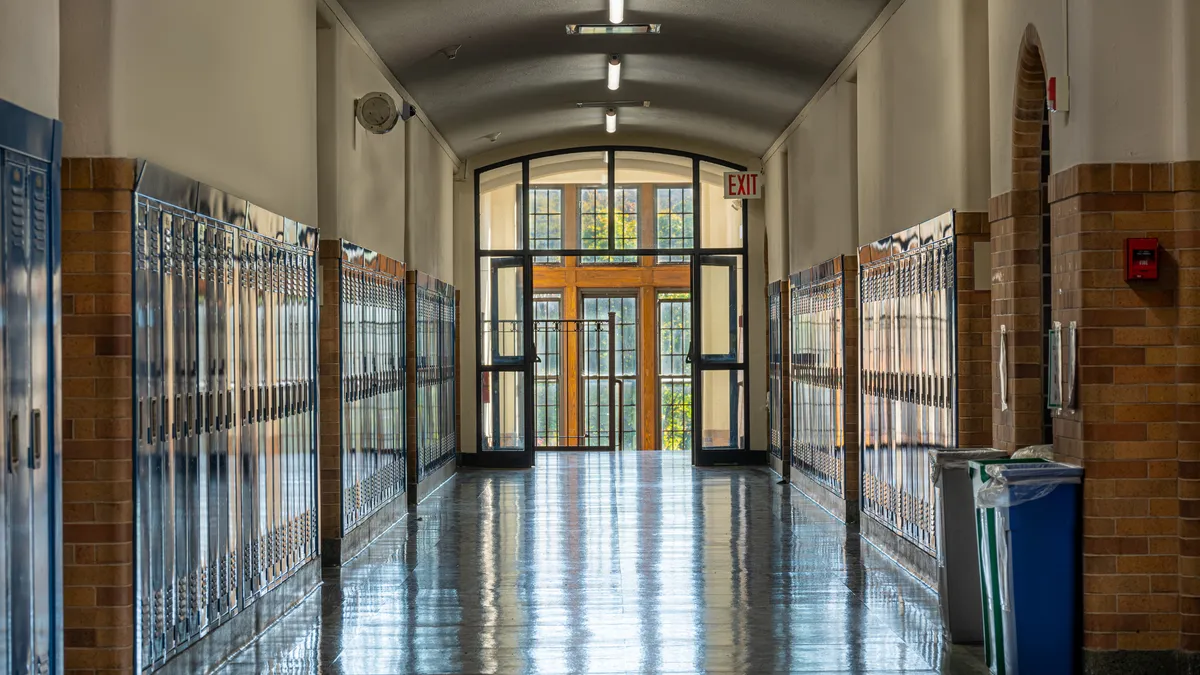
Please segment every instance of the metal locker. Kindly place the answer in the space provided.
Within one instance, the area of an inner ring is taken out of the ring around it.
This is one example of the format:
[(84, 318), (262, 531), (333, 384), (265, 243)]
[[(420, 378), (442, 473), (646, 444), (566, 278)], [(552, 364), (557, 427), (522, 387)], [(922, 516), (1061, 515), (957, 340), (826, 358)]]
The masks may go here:
[[(0, 595), (0, 610), (5, 611), (4, 627), (0, 631), (0, 663), (12, 674), (61, 672), (61, 571), (58, 558), (61, 542), (61, 513), (59, 504), (60, 458), (57, 416), (58, 328), (50, 317), (57, 309), (55, 280), (59, 258), (56, 226), (58, 216), (59, 124), (0, 101), (0, 119), (15, 134), (0, 138), (0, 161), (3, 168), (0, 222), (3, 240), (3, 392), (4, 469), (0, 470), (0, 513), (3, 517), (0, 538), (0, 573), (4, 588)], [(45, 126), (50, 146), (41, 148), (36, 136), (22, 137), (21, 131), (32, 131)]]
[(937, 550), (933, 488), (926, 455), (930, 448), (953, 447), (958, 442), (953, 398), (955, 349), (953, 288), (955, 244), (952, 222), (940, 218), (860, 249), (860, 263), (862, 475), (862, 511), (932, 555)]
[(316, 503), (314, 374), (315, 288), (311, 282), (315, 238), (307, 228), (144, 162), (139, 168), (134, 234), (135, 410), (137, 435), (136, 502), (138, 549), (136, 559), (139, 670), (152, 671), (241, 610), (315, 556), (313, 515)]

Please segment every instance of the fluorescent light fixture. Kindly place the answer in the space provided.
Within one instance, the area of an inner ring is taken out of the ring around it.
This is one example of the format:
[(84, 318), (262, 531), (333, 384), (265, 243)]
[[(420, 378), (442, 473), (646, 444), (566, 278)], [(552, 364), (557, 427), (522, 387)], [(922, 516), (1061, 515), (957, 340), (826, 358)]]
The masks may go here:
[(576, 108), (597, 108), (650, 107), (650, 101), (646, 100), (620, 100), (618, 101), (593, 101), (577, 102), (574, 104)]
[(619, 25), (597, 24), (566, 24), (566, 31), (568, 35), (621, 35), (644, 34), (661, 34), (661, 24), (625, 24)]
[(611, 24), (622, 24), (624, 17), (624, 0), (609, 0), (609, 16)]
[(618, 90), (620, 85), (621, 63), (619, 55), (613, 54), (608, 61), (608, 89), (614, 91)]
[(617, 114), (615, 108), (610, 108), (606, 111), (605, 124), (607, 133), (615, 133), (617, 129)]

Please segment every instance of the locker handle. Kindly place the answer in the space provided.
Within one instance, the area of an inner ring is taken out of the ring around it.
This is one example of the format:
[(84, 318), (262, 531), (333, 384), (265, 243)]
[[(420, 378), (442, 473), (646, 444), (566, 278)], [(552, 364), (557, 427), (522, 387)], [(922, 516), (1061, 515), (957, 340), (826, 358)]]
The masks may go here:
[(19, 467), (20, 459), (19, 445), (20, 441), (19, 416), (13, 413), (10, 418), (8, 446), (9, 444), (9, 455), (8, 468), (10, 473), (15, 473)]
[(32, 445), (33, 461), (33, 469), (41, 469), (43, 451), (42, 450), (42, 442), (43, 438), (42, 429), (42, 415), (40, 409), (34, 409), (32, 417), (33, 430), (33, 441)]

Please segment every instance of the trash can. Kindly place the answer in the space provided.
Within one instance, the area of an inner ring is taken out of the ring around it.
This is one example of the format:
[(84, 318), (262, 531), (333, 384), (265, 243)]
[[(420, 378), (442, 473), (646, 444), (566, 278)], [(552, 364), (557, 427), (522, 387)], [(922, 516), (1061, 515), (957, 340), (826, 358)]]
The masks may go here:
[(1082, 468), (1034, 459), (971, 461), (970, 468), (980, 526), (980, 565), (984, 596), (985, 642), (989, 666), (998, 675), (1021, 675), (1076, 672), (1078, 653), (1078, 590), (1080, 550), (1079, 512)]
[(969, 461), (1009, 458), (1003, 450), (987, 449), (931, 449), (928, 454), (936, 498), (936, 529), (939, 600), (944, 631), (949, 642), (957, 644), (977, 644), (983, 641), (983, 619), (974, 497), (968, 466)]

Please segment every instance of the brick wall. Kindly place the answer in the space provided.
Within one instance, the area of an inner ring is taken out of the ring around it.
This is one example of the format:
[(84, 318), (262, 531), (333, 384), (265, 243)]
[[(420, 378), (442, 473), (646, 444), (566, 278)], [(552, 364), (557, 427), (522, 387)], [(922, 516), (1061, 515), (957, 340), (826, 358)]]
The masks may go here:
[(135, 165), (132, 159), (68, 159), (64, 161), (62, 261), (63, 313), (63, 572), (65, 667), (67, 673), (126, 673), (132, 671), (134, 634), (133, 498), (131, 260), (132, 193)]
[(320, 536), (323, 541), (340, 539), (342, 518), (341, 453), (341, 355), (340, 262), (342, 255), (341, 240), (320, 241), (319, 263), (321, 271), (321, 301), (318, 332), (319, 388), (320, 419), (319, 426)]
[[(1199, 280), (1183, 266), (1192, 261), (1186, 229), (1177, 230), (1172, 165), (1079, 165), (1054, 176), (1051, 187), (1053, 247), (1054, 321), (1078, 323), (1078, 409), (1062, 411), (1055, 419), (1055, 447), (1062, 459), (1084, 465), (1084, 641), (1088, 649), (1149, 651), (1181, 647), (1180, 560), (1181, 547), (1179, 469), (1182, 412), (1178, 397), (1193, 369), (1186, 364), (1195, 337), (1186, 326), (1191, 314), (1184, 305)], [(1132, 237), (1157, 237), (1162, 247), (1162, 275), (1158, 281), (1127, 283), (1124, 278), (1124, 239)]]

